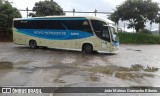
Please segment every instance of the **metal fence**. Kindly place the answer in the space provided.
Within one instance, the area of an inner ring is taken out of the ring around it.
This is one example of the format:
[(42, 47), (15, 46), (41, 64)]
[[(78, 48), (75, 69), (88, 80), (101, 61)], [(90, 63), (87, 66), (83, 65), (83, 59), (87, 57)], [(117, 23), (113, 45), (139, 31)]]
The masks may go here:
[[(85, 11), (77, 11), (74, 9), (71, 11), (63, 11), (66, 13), (72, 13), (74, 17), (75, 15), (75, 13), (91, 13), (95, 15), (96, 17), (98, 13), (99, 14), (105, 14), (109, 16), (109, 15), (113, 13), (111, 12), (99, 12), (99, 11), (95, 9), (94, 11), (90, 11), (86, 12), (87, 11), (83, 12)], [(29, 12), (34, 12), (34, 11), (27, 8), (25, 9), (21, 9), (18, 11), (26, 11), (27, 15), (27, 18), (29, 16)]]

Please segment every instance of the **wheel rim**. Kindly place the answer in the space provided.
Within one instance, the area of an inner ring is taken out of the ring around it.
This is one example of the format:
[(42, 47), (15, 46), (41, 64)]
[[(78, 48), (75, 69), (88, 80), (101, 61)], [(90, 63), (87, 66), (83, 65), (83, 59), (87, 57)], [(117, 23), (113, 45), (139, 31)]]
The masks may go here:
[(37, 45), (35, 41), (31, 41), (30, 44), (31, 49), (32, 48), (36, 48)]
[(87, 46), (86, 49), (87, 52), (90, 52), (91, 51), (91, 47), (89, 46)]
[(86, 45), (85, 48), (85, 52), (87, 53), (91, 53), (92, 51), (92, 47), (90, 45)]

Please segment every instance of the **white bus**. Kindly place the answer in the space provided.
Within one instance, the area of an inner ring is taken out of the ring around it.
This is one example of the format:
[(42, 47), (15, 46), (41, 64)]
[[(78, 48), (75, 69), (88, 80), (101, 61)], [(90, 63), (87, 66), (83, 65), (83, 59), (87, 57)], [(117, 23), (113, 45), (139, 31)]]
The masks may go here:
[(119, 41), (117, 33), (117, 29), (116, 26), (113, 26), (113, 22), (107, 19), (100, 18), (96, 17), (86, 16), (85, 17), (81, 16), (82, 17), (76, 16), (69, 16), (71, 17), (65, 16), (47, 16), (49, 17), (45, 17), (25, 18), (15, 18), (13, 21), (13, 42), (16, 44), (26, 45), (31, 47), (32, 48), (36, 48), (40, 46), (42, 47), (55, 48), (61, 49), (76, 50), (83, 51), (87, 53), (90, 53), (94, 51), (107, 52), (112, 52), (118, 49), (119, 45)]

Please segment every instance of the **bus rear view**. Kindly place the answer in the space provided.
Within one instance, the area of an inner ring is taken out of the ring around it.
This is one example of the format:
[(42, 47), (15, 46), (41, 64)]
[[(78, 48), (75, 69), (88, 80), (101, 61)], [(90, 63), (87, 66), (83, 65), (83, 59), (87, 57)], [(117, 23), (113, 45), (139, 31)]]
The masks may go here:
[(63, 16), (53, 16), (51, 17), (46, 17), (26, 18), (17, 18), (13, 20), (13, 42), (17, 44), (26, 45), (31, 47), (32, 48), (38, 48), (39, 46), (44, 47), (60, 49), (73, 50), (84, 51), (82, 52), (90, 53), (94, 51), (105, 52), (113, 52), (118, 49), (119, 43), (117, 32), (117, 28), (105, 20), (100, 18), (87, 16), (88, 17), (81, 17), (69, 16), (71, 17)]

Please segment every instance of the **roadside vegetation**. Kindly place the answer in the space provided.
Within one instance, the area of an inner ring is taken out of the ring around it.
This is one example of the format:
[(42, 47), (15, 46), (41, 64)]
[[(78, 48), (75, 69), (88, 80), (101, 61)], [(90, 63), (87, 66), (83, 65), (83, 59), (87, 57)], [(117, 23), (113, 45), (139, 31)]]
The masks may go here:
[(17, 8), (14, 7), (10, 4), (11, 3), (5, 0), (0, 0), (0, 41), (11, 41), (12, 39), (12, 32), (11, 27), (12, 29), (12, 24), (13, 18), (20, 18), (21, 16), (21, 15)]
[(136, 33), (139, 33), (141, 29), (145, 29), (146, 25), (144, 25), (148, 22), (149, 22), (151, 26), (154, 23), (160, 23), (160, 14), (158, 13), (160, 9), (159, 5), (158, 3), (151, 0), (127, 0), (125, 1), (121, 4), (117, 6), (114, 12), (110, 15), (109, 19), (110, 19), (118, 24), (119, 20), (129, 22), (127, 27), (130, 28), (132, 28), (136, 30)]
[(124, 32), (126, 33), (119, 33), (119, 35), (120, 43), (131, 44), (160, 44), (160, 35), (147, 34), (141, 33), (128, 33)]
[[(16, 8), (12, 6), (11, 2), (10, 2), (7, 0), (0, 0), (0, 42), (11, 42), (12, 40), (12, 23), (14, 18), (20, 18), (22, 17), (20, 11)], [(30, 13), (29, 16), (32, 17), (42, 16), (57, 15), (65, 15), (65, 13), (64, 13), (62, 8), (53, 0), (46, 0), (44, 1), (40, 1), (35, 3), (35, 5), (32, 10), (34, 11), (34, 13)]]
[(149, 30), (146, 30), (146, 23), (149, 22), (152, 27), (153, 22), (154, 23), (160, 23), (160, 14), (158, 13), (160, 9), (159, 5), (158, 3), (153, 1), (154, 0), (125, 0), (122, 4), (118, 5), (114, 11), (110, 16), (109, 19), (110, 19), (118, 24), (119, 21), (124, 21), (129, 22), (127, 28), (132, 28), (137, 31), (135, 32), (137, 33), (129, 33), (123, 32), (125, 33), (119, 33), (120, 43), (126, 43), (143, 44), (160, 44), (160, 35), (152, 35)]

